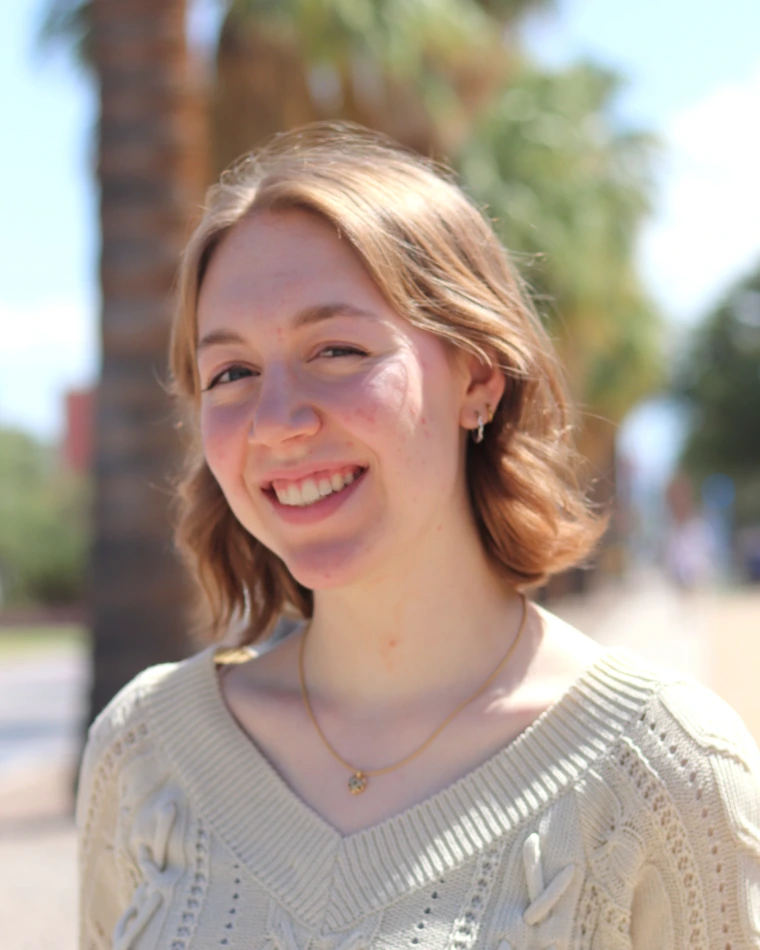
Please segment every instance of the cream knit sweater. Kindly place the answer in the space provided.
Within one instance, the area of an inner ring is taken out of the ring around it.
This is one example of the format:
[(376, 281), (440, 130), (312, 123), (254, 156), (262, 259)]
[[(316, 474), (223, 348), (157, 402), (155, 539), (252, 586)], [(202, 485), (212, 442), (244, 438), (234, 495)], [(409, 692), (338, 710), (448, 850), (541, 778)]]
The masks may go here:
[(232, 719), (219, 692), (212, 648), (186, 661), (148, 669), (123, 690), (94, 724), (83, 766), (78, 804), (81, 862), (81, 947), (121, 950), (611, 950), (743, 950), (760, 947), (760, 755), (738, 717), (708, 690), (680, 677), (649, 668), (626, 653), (608, 652), (520, 737), (450, 787), (367, 830), (343, 837), (298, 799)]

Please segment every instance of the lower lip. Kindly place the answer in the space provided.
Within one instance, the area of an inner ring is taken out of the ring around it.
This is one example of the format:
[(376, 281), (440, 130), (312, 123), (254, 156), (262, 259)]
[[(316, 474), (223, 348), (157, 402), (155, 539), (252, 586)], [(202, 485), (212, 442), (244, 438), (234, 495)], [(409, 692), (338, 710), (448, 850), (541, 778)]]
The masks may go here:
[(273, 492), (265, 492), (267, 498), (275, 512), (287, 523), (297, 525), (309, 525), (317, 523), (329, 517), (349, 500), (355, 493), (363, 481), (368, 471), (366, 468), (352, 483), (338, 492), (334, 492), (322, 499), (306, 506), (294, 506), (281, 504)]

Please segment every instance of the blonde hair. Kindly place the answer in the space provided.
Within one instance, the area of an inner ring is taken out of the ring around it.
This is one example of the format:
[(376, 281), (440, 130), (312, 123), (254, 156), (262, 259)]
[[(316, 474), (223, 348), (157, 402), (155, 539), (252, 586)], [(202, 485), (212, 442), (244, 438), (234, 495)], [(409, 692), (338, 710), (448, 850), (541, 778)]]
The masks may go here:
[(568, 398), (552, 345), (490, 224), (444, 170), (375, 133), (349, 125), (319, 123), (279, 136), (259, 151), (240, 160), (208, 192), (205, 214), (188, 242), (178, 275), (178, 303), (169, 351), (173, 388), (191, 435), (186, 468), (178, 484), (177, 544), (200, 589), (198, 624), (207, 637), (221, 637), (235, 618), (246, 617), (242, 641), (250, 644), (266, 634), (282, 612), (288, 609), (308, 618), (313, 610), (313, 593), (296, 582), (283, 562), (238, 523), (202, 455), (197, 428), (199, 385), (196, 363), (198, 294), (209, 262), (225, 235), (240, 221), (262, 210), (303, 209), (327, 219), (352, 246), (388, 302), (411, 323), (501, 369), (507, 385), (482, 444), (468, 444), (466, 470), (472, 507), (484, 549), (506, 583), (519, 590), (541, 585), (547, 578), (586, 559), (604, 529), (604, 520), (593, 511), (578, 484), (579, 461), (572, 445)]

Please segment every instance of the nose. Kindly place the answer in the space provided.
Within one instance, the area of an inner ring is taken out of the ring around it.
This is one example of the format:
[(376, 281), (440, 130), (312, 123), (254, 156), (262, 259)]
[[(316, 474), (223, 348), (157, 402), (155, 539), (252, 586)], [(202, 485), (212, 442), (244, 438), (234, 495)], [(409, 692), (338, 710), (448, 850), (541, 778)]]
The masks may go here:
[(270, 366), (261, 376), (258, 395), (249, 424), (248, 437), (249, 442), (270, 446), (301, 437), (314, 435), (320, 427), (320, 417), (314, 404), (296, 377), (283, 366)]

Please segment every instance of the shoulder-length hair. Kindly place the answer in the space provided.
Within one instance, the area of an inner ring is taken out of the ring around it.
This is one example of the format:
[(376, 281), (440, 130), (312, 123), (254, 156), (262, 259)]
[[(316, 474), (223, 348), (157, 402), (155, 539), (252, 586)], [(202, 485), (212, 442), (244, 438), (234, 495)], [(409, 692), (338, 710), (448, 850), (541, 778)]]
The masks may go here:
[(573, 446), (569, 404), (561, 371), (549, 339), (489, 222), (454, 182), (450, 173), (378, 135), (350, 125), (320, 123), (278, 136), (265, 147), (235, 163), (208, 192), (204, 215), (187, 244), (178, 275), (178, 300), (170, 347), (172, 385), (190, 435), (186, 467), (178, 483), (176, 541), (199, 589), (198, 628), (206, 638), (220, 638), (235, 620), (244, 619), (242, 643), (252, 643), (266, 634), (283, 611), (309, 618), (313, 609), (313, 592), (296, 582), (281, 559), (240, 526), (202, 455), (198, 434), (199, 381), (196, 361), (198, 296), (209, 262), (225, 237), (238, 222), (264, 210), (302, 209), (323, 217), (350, 243), (390, 305), (411, 323), (501, 369), (506, 378), (506, 389), (481, 444), (467, 443), (466, 473), (472, 509), (488, 557), (507, 585), (522, 590), (543, 584), (549, 576), (584, 561), (603, 531), (605, 521), (594, 512), (578, 484), (579, 462)]

